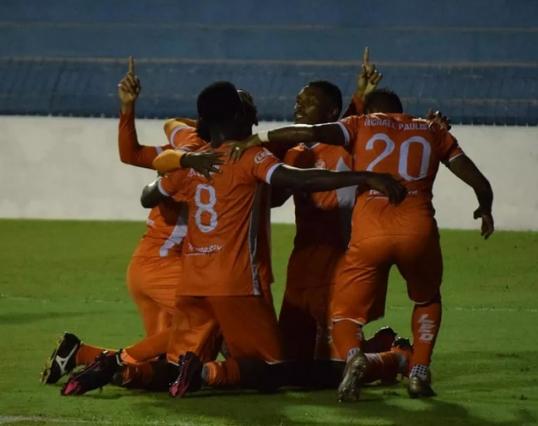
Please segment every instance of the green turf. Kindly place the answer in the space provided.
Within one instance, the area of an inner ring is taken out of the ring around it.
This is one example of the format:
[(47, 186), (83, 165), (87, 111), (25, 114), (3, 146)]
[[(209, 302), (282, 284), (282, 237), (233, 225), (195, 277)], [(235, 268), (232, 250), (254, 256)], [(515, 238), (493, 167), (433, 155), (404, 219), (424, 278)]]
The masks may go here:
[[(435, 389), (440, 396), (430, 400), (409, 400), (403, 386), (367, 388), (363, 393), (363, 400), (356, 404), (336, 404), (334, 391), (299, 392), (289, 391), (271, 395), (240, 392), (201, 393), (181, 400), (173, 400), (166, 396), (125, 390), (112, 387), (80, 397), (65, 398), (59, 396), (59, 386), (43, 386), (38, 381), (39, 372), (58, 335), (65, 330), (72, 330), (91, 343), (120, 347), (142, 336), (141, 325), (124, 285), (124, 273), (131, 253), (144, 228), (143, 224), (118, 222), (18, 221), (2, 220), (0, 226), (0, 423), (33, 424), (71, 424), (77, 422), (119, 424), (268, 424), (301, 424), (428, 425), (443, 424), (508, 425), (537, 424), (538, 417), (538, 233), (497, 232), (487, 243), (481, 240), (477, 232), (443, 231), (442, 238), (445, 260), (444, 300), (445, 306), (444, 321), (434, 360)], [(392, 274), (386, 322), (402, 333), (408, 334), (410, 308), (401, 279)], [(274, 266), (276, 272), (275, 299), (280, 304), (284, 269), (293, 234), (293, 227), (282, 225), (273, 227)], [(377, 328), (378, 322), (367, 329), (367, 335)]]

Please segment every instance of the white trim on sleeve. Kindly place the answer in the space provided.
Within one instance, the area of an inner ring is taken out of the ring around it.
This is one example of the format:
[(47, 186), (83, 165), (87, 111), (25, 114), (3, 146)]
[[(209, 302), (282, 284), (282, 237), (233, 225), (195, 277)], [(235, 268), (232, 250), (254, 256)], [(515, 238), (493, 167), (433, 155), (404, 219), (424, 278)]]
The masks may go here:
[(161, 154), (163, 151), (163, 149), (159, 146), (155, 146), (155, 149), (157, 153), (157, 155)]
[(349, 145), (350, 141), (350, 135), (348, 130), (341, 122), (337, 122), (338, 126), (339, 125), (342, 130), (345, 140), (345, 144), (346, 146)]
[(174, 143), (174, 139), (177, 133), (182, 130), (188, 127), (190, 127), (182, 123), (178, 123), (174, 128), (170, 135), (169, 140), (169, 142), (173, 147), (177, 148), (175, 144)]
[(171, 196), (170, 195), (167, 191), (166, 192), (162, 186), (162, 180), (160, 177), (157, 182), (157, 186), (160, 193), (165, 196), (167, 197)]
[(267, 172), (265, 179), (266, 183), (270, 184), (272, 175), (277, 168), (283, 164), (284, 163), (279, 162), (271, 166)]
[(459, 153), (453, 156), (448, 159), (448, 162), (450, 162), (459, 157), (465, 154), (462, 152)]

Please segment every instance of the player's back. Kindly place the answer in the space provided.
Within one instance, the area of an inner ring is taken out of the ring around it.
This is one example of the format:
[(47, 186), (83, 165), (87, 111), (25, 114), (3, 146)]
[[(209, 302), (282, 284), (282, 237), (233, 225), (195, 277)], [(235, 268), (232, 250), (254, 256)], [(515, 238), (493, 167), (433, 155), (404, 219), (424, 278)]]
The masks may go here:
[[(152, 208), (146, 220), (147, 229), (134, 252), (132, 256), (151, 257), (158, 257), (179, 256), (181, 253), (181, 244), (187, 231), (187, 209), (185, 203), (180, 203), (168, 199), (161, 202), (156, 207)], [(155, 156), (165, 149), (173, 148), (185, 151), (194, 151), (207, 144), (198, 136), (195, 127), (179, 122), (173, 130), (165, 132), (170, 145), (159, 147), (151, 147), (155, 152)]]
[[(210, 180), (192, 170), (173, 173), (161, 181), (164, 191), (172, 193), (177, 189), (176, 199), (184, 199), (189, 205), (188, 227), (189, 231), (185, 240), (183, 265), (188, 282), (178, 290), (185, 295), (234, 295), (261, 294), (259, 231), (259, 221), (262, 216), (261, 208), (266, 204), (262, 202), (264, 180), (268, 180), (279, 162), (266, 150), (259, 148), (247, 150), (241, 159), (235, 163), (227, 159), (229, 155), (229, 148), (225, 145), (215, 150), (224, 154), (225, 164), (220, 166), (220, 173), (213, 174)], [(206, 147), (200, 150), (211, 149)]]
[[(296, 247), (314, 244), (321, 244), (334, 246), (340, 248), (345, 248), (349, 239), (351, 219), (351, 211), (355, 201), (356, 187), (344, 187), (336, 190), (312, 193), (300, 192), (293, 193), (295, 208), (296, 234), (295, 241)], [(298, 168), (318, 168), (336, 171), (347, 171), (352, 170), (352, 159), (348, 151), (342, 147), (317, 143), (309, 146), (302, 144), (289, 150), (284, 159), (285, 163)]]
[(435, 224), (433, 220), (434, 211), (431, 203), (433, 183), (440, 163), (449, 161), (462, 153), (455, 138), (448, 132), (431, 125), (430, 121), (405, 114), (387, 114), (378, 113), (347, 118), (342, 121), (349, 133), (349, 141), (353, 157), (355, 170), (363, 170), (391, 174), (399, 178), (408, 190), (408, 197), (398, 206), (390, 205), (386, 197), (372, 191), (366, 192), (358, 198), (353, 215), (353, 224), (361, 224), (358, 231), (364, 236), (379, 232), (388, 233), (420, 233)]

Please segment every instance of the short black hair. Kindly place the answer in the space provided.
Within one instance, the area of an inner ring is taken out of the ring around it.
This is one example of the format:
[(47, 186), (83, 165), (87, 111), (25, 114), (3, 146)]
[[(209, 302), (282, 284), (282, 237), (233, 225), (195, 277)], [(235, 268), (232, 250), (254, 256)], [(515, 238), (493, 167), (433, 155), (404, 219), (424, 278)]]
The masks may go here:
[(341, 112), (343, 103), (341, 90), (334, 84), (328, 81), (324, 80), (318, 80), (314, 81), (310, 81), (306, 86), (319, 88), (333, 103), (333, 106), (338, 109), (338, 115)]
[(197, 99), (197, 107), (199, 118), (208, 124), (216, 123), (214, 124), (222, 123), (235, 118), (242, 112), (242, 103), (236, 88), (232, 83), (225, 81), (218, 81), (208, 86), (201, 91)]
[(403, 113), (403, 107), (399, 96), (393, 91), (387, 88), (381, 88), (373, 91), (366, 95), (364, 103), (364, 113), (371, 113), (378, 112), (385, 113)]

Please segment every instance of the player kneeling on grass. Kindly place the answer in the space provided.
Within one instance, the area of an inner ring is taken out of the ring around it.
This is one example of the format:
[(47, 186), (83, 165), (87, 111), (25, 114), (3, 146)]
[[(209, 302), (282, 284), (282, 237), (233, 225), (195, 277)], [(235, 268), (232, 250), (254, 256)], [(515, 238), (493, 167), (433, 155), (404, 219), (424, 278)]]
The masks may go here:
[(340, 356), (348, 361), (339, 390), (339, 400), (357, 399), (368, 363), (363, 352), (362, 326), (383, 315), (389, 270), (395, 264), (406, 281), (409, 297), (416, 303), (412, 314), (413, 348), (408, 387), (409, 394), (412, 398), (433, 396), (429, 366), (434, 346), (441, 322), (441, 296), (442, 260), (438, 232), (432, 204), (432, 187), (440, 162), (444, 164), (458, 177), (474, 189), (479, 205), (473, 216), (482, 219), (482, 234), (486, 239), (494, 232), (491, 210), (493, 195), (489, 182), (460, 148), (455, 138), (445, 129), (441, 129), (430, 121), (404, 114), (400, 100), (395, 93), (387, 90), (376, 90), (368, 95), (365, 102), (366, 115), (348, 117), (338, 122), (319, 125), (295, 125), (255, 135), (245, 144), (239, 144), (233, 147), (234, 156), (239, 157), (243, 148), (269, 142), (291, 143), (320, 141), (327, 143), (347, 146), (354, 156), (354, 170), (366, 170), (390, 173), (399, 177), (410, 195), (399, 205), (392, 205), (384, 195), (376, 191), (363, 192), (357, 199), (354, 210), (351, 240), (343, 262), (336, 274), (335, 290), (332, 294), (329, 311), (332, 323), (331, 336)]
[[(391, 175), (368, 172), (334, 172), (316, 169), (300, 170), (282, 164), (267, 150), (257, 147), (246, 151), (239, 161), (227, 160), (209, 180), (197, 173), (180, 170), (169, 174), (148, 185), (143, 191), (142, 204), (149, 208), (169, 197), (187, 202), (189, 207), (188, 232), (185, 242), (183, 273), (187, 278), (177, 290), (176, 314), (167, 357), (177, 374), (169, 390), (172, 396), (182, 396), (185, 392), (197, 390), (204, 384), (212, 386), (230, 386), (261, 387), (280, 382), (266, 372), (271, 365), (283, 365), (283, 356), (274, 308), (264, 300), (260, 286), (259, 270), (264, 266), (259, 256), (261, 242), (255, 233), (259, 212), (259, 187), (264, 183), (307, 191), (320, 191), (355, 185), (365, 186), (386, 195), (391, 203), (398, 204), (405, 198), (406, 191)], [(238, 138), (238, 122), (241, 112), (241, 103), (234, 85), (220, 81), (203, 90), (198, 99), (199, 116), (209, 130), (211, 144), (200, 152), (210, 150), (230, 155), (230, 141)], [(83, 393), (96, 387), (96, 378), (112, 361), (112, 357), (104, 355), (84, 371), (69, 380), (63, 393), (67, 395)], [(220, 329), (228, 347), (230, 359), (202, 364), (199, 360), (200, 352), (215, 328)], [(267, 378), (270, 383), (259, 383)]]

